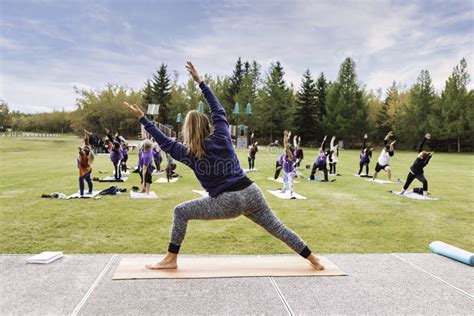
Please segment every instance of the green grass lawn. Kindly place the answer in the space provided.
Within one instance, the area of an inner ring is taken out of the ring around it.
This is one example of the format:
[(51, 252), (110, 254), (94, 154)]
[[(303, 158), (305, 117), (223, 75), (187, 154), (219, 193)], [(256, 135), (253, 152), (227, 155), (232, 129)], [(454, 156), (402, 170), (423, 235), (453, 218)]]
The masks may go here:
[[(78, 172), (76, 166), (77, 147), (82, 141), (74, 136), (61, 139), (24, 139), (0, 137), (0, 253), (35, 253), (48, 250), (59, 250), (69, 253), (161, 253), (166, 252), (174, 207), (178, 203), (199, 197), (190, 190), (201, 188), (189, 168), (178, 165), (178, 172), (185, 177), (172, 184), (153, 184), (152, 188), (159, 196), (158, 200), (130, 200), (129, 193), (118, 196), (105, 196), (99, 199), (54, 200), (40, 198), (42, 193), (60, 192), (70, 194), (78, 190)], [(401, 188), (399, 184), (377, 184), (352, 176), (358, 169), (358, 151), (347, 150), (340, 153), (338, 172), (342, 174), (335, 183), (321, 183), (302, 180), (295, 187), (296, 192), (306, 196), (308, 200), (281, 200), (265, 192), (270, 205), (281, 220), (303, 238), (316, 253), (427, 252), (430, 241), (440, 240), (474, 251), (473, 155), (436, 153), (425, 171), (430, 187), (430, 193), (440, 201), (418, 201), (396, 196), (386, 191)], [(237, 219), (218, 221), (191, 221), (181, 253), (200, 254), (266, 254), (291, 253), (290, 249), (243, 216)], [(261, 148), (257, 156), (256, 166), (260, 171), (248, 174), (264, 191), (281, 186), (266, 179), (273, 175), (277, 154)], [(392, 162), (394, 178), (405, 178), (416, 152), (396, 152)], [(97, 156), (92, 177), (104, 177), (98, 170), (113, 171), (108, 156)], [(128, 181), (118, 186), (128, 188), (139, 184), (139, 176), (133, 173)], [(307, 149), (303, 165), (313, 163), (316, 151)], [(106, 188), (111, 184), (94, 182), (94, 190)], [(242, 150), (237, 153), (246, 168), (246, 151)], [(136, 153), (132, 153), (128, 164), (136, 164)], [(377, 147), (371, 167), (372, 172), (379, 151)], [(382, 173), (379, 177), (383, 179), (387, 176)], [(416, 179), (414, 185), (421, 186)]]

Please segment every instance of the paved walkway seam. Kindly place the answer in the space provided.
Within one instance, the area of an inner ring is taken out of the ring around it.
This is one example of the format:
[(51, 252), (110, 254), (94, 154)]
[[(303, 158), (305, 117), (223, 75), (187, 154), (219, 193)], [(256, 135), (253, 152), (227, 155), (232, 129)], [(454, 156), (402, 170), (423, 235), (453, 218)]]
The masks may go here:
[(75, 308), (72, 313), (71, 316), (76, 316), (80, 310), (92, 293), (99, 283), (110, 267), (114, 261), (118, 254), (114, 254), (109, 260), (105, 267), (104, 268), (98, 276), (87, 292), (79, 303)]
[(274, 280), (273, 277), (269, 277), (270, 280), (278, 295), (283, 304), (288, 312), (288, 313), (290, 316), (294, 316), (295, 314), (283, 294), (278, 286)]
[(405, 259), (395, 254), (390, 254), (400, 260), (409, 264), (419, 270), (427, 274), (433, 278), (453, 288), (466, 296), (472, 300), (474, 300), (474, 295), (471, 294), (463, 290), (444, 280), (429, 272), (424, 269)]

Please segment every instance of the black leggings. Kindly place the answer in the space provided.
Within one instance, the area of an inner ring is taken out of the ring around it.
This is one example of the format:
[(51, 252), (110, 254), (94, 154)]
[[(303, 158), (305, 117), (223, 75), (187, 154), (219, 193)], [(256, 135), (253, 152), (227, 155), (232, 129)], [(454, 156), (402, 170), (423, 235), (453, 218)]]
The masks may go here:
[(280, 173), (282, 169), (282, 167), (278, 162), (277, 160), (276, 164), (275, 169), (276, 167), (274, 178), (275, 180), (278, 179)]
[(127, 172), (127, 164), (128, 156), (124, 156), (124, 157), (121, 162), (121, 171), (123, 172)]
[(255, 163), (255, 157), (248, 157), (249, 169), (254, 169)]
[(329, 163), (330, 167), (330, 169), (329, 173), (332, 174), (336, 174), (336, 163)]
[[(319, 166), (319, 170), (323, 172), (324, 176), (324, 181), (328, 181), (328, 171), (326, 167), (326, 164), (322, 165), (324, 166)], [(315, 174), (318, 169), (318, 167), (316, 163), (314, 163), (312, 169), (310, 179), (313, 180), (315, 179)]]
[(422, 182), (423, 186), (423, 191), (428, 191), (428, 182), (424, 176), (424, 174), (423, 173), (419, 174), (414, 174), (410, 172), (409, 172), (404, 186), (403, 189), (405, 190), (409, 189), (408, 188), (415, 178)]
[(115, 169), (114, 174), (114, 178), (117, 180), (121, 178), (121, 161), (116, 162), (118, 163), (114, 163), (114, 167)]
[(358, 174), (360, 175), (362, 171), (364, 164), (366, 168), (366, 175), (370, 174), (369, 173), (369, 162), (363, 162), (361, 161), (359, 166), (360, 166)]

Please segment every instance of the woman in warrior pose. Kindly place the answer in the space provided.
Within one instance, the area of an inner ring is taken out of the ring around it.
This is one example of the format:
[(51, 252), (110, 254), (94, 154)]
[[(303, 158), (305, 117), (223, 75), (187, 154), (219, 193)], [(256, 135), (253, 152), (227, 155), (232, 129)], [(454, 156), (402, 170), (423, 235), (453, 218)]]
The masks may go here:
[(324, 269), (317, 258), (302, 239), (280, 221), (272, 211), (259, 187), (248, 178), (240, 166), (229, 131), (229, 126), (224, 109), (208, 86), (204, 83), (192, 64), (188, 61), (187, 69), (194, 80), (198, 83), (211, 111), (211, 122), (205, 114), (194, 111), (188, 112), (183, 126), (183, 145), (167, 137), (148, 120), (138, 106), (125, 103), (126, 107), (137, 117), (145, 128), (155, 139), (163, 151), (170, 153), (172, 157), (191, 168), (202, 185), (210, 196), (181, 203), (175, 207), (172, 231), (167, 254), (161, 261), (145, 266), (149, 269), (176, 269), (178, 254), (186, 234), (188, 221), (194, 219), (208, 220), (233, 218), (244, 215), (262, 227), (275, 237), (279, 239), (300, 255), (308, 260), (315, 269)]
[(418, 147), (418, 153), (417, 157), (411, 167), (407, 176), (407, 179), (401, 192), (403, 195), (413, 181), (415, 179), (419, 180), (423, 185), (423, 195), (428, 195), (428, 182), (424, 175), (424, 168), (428, 163), (432, 157), (433, 152), (423, 151), (423, 147), (426, 141), (431, 139), (431, 134), (427, 133), (423, 139), (420, 143)]

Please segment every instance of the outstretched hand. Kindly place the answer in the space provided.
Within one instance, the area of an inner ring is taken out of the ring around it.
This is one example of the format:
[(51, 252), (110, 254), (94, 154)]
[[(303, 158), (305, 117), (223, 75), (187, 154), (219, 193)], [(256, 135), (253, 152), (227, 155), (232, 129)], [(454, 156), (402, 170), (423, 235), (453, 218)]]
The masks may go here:
[(129, 111), (131, 113), (137, 118), (140, 118), (144, 116), (144, 114), (142, 110), (135, 104), (132, 104), (132, 105), (126, 102), (123, 103), (123, 104)]
[(393, 146), (396, 142), (396, 140), (395, 140), (389, 144), (391, 145), (389, 146)]
[(426, 139), (430, 140), (431, 138), (431, 134), (430, 133), (426, 133), (425, 136)]
[(198, 73), (193, 64), (189, 61), (188, 60), (186, 67), (186, 68), (193, 79), (194, 79), (199, 85), (202, 81)]
[(368, 138), (368, 134), (364, 134), (364, 139), (367, 139)]

